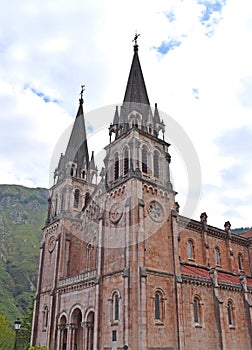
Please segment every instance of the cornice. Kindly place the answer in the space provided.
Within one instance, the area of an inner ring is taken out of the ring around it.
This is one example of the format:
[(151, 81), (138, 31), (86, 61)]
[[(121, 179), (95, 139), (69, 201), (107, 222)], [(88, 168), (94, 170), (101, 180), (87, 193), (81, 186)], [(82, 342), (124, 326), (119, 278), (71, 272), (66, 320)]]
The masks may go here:
[[(249, 241), (247, 238), (236, 235), (238, 234), (231, 233), (231, 236), (229, 237), (228, 233), (224, 230), (208, 225), (206, 225), (206, 228), (204, 232), (209, 236), (216, 237), (220, 239), (225, 240), (230, 239), (232, 243), (233, 242), (244, 246), (248, 246), (249, 245)], [(197, 232), (202, 233), (204, 229), (202, 224), (201, 222), (178, 215), (177, 218), (177, 222), (178, 224), (181, 228), (190, 229)]]

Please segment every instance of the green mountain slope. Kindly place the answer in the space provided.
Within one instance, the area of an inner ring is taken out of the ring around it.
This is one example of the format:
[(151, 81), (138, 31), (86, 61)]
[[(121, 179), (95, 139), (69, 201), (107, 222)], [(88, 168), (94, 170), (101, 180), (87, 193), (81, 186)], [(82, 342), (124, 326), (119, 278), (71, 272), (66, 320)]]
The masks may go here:
[(36, 288), (37, 277), (39, 257), (39, 247), (42, 236), (41, 228), (43, 227), (45, 221), (47, 210), (47, 206), (48, 190), (41, 188), (27, 188), (22, 186), (12, 185), (0, 185), (0, 313), (6, 316), (9, 322), (13, 322), (16, 317), (20, 317), (27, 309), (31, 301), (31, 297), (34, 293)]

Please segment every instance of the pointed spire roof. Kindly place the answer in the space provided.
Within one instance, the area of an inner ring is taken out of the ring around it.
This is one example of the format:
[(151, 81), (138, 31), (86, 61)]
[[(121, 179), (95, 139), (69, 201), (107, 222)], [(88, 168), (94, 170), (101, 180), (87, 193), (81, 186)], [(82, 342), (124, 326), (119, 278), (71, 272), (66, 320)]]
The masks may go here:
[(134, 54), (130, 71), (128, 79), (127, 85), (123, 102), (131, 102), (143, 104), (148, 105), (150, 105), (146, 87), (142, 71), (138, 54), (138, 46), (136, 41), (137, 37), (137, 35), (134, 40), (135, 40), (134, 50)]
[(71, 161), (77, 164), (77, 168), (80, 170), (84, 168), (88, 169), (89, 163), (89, 157), (85, 125), (83, 107), (83, 88), (82, 86), (81, 97), (79, 100), (79, 106), (75, 121), (72, 130), (71, 134), (65, 154), (66, 163), (67, 162)]
[(160, 125), (160, 119), (159, 112), (157, 107), (157, 103), (155, 103), (154, 116), (154, 121), (155, 123), (159, 123)]

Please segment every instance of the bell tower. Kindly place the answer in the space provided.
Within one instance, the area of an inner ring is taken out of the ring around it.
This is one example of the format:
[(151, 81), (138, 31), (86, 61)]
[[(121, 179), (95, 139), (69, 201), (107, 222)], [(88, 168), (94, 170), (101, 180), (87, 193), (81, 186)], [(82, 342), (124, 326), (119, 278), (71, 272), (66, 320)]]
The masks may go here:
[[(95, 268), (95, 263), (94, 258), (90, 258), (87, 262), (88, 248), (92, 243), (87, 239), (83, 238), (82, 233), (82, 229), (81, 216), (84, 209), (87, 205), (93, 192), (97, 186), (95, 179), (97, 175), (97, 168), (95, 165), (93, 151), (90, 159), (88, 149), (84, 116), (83, 107), (83, 98), (84, 86), (82, 86), (77, 113), (66, 149), (65, 154), (61, 154), (58, 165), (54, 173), (54, 184), (50, 190), (50, 196), (48, 200), (48, 210), (47, 217), (43, 231), (43, 237), (40, 249), (40, 263), (37, 290), (35, 299), (32, 336), (31, 344), (41, 344), (52, 349), (60, 349), (69, 346), (66, 340), (62, 339), (57, 338), (57, 324), (60, 299), (59, 294), (59, 287), (64, 279), (71, 278), (77, 275), (84, 274)], [(75, 318), (79, 318), (77, 311)], [(60, 342), (57, 346), (56, 341)]]
[[(121, 106), (116, 107), (113, 121), (109, 128), (110, 144), (106, 146), (105, 168), (106, 172), (105, 178), (106, 198), (103, 222), (103, 244), (102, 283), (103, 317), (101, 321), (101, 343), (105, 347), (112, 349), (126, 344), (130, 349), (155, 349), (158, 343), (162, 349), (168, 346), (175, 348), (176, 341), (170, 331), (171, 327), (176, 330), (175, 308), (173, 250), (170, 213), (175, 206), (175, 194), (170, 179), (170, 164), (169, 145), (164, 139), (165, 126), (160, 117), (157, 105), (152, 109), (150, 104), (138, 54), (138, 45), (136, 36), (133, 57), (123, 102)], [(107, 299), (111, 305), (110, 309), (105, 305)], [(119, 311), (115, 314), (115, 304)]]

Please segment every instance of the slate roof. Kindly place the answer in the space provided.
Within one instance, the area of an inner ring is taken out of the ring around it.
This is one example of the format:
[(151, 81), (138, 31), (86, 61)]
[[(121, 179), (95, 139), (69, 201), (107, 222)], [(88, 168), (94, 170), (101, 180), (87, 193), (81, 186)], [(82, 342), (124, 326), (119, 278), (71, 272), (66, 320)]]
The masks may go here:
[(134, 54), (130, 71), (127, 84), (124, 98), (123, 102), (126, 102), (131, 103), (129, 102), (139, 103), (147, 105), (150, 105), (146, 87), (142, 71), (138, 54), (138, 45), (134, 45)]

